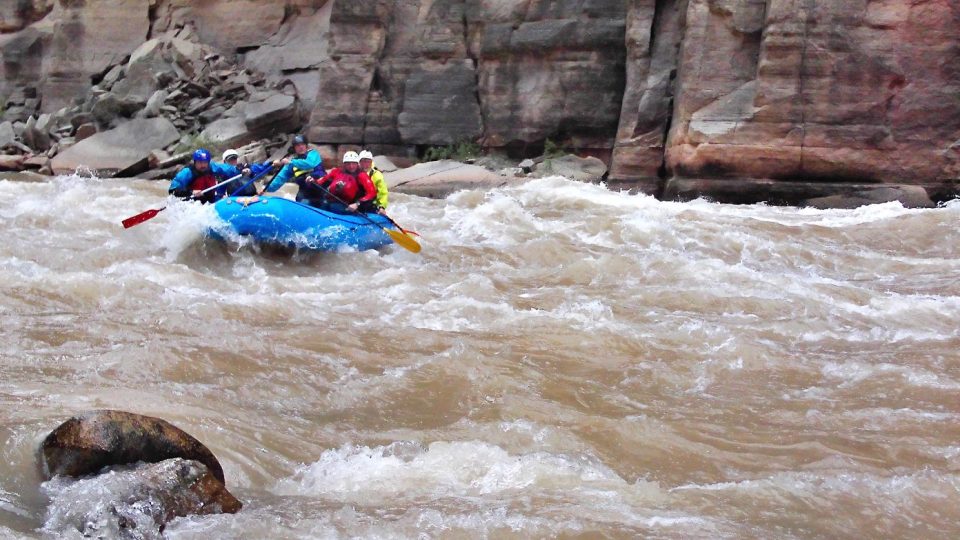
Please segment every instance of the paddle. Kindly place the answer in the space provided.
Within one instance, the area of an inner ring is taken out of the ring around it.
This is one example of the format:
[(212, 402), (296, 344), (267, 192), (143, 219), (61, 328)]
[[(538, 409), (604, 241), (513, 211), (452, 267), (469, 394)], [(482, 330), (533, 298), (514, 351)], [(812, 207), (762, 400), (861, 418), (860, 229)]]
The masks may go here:
[[(373, 220), (364, 213), (358, 212), (356, 213), (382, 230), (396, 243), (408, 250), (414, 253), (419, 253), (422, 247), (410, 236), (405, 233), (392, 219), (388, 218), (394, 225), (398, 227), (399, 231), (390, 230)], [(345, 206), (349, 206), (346, 202), (341, 199), (319, 184), (315, 183), (313, 185), (317, 187), (330, 196)]]
[[(126, 219), (121, 222), (126, 230), (127, 229), (142, 223), (151, 219), (167, 208), (166, 206), (159, 209), (151, 209)], [(243, 175), (241, 174), (221, 182), (215, 185), (201, 191), (201, 195), (205, 194), (222, 186), (241, 178)]]
[(411, 230), (407, 230), (403, 228), (395, 221), (391, 217), (384, 213), (379, 214), (385, 217), (389, 221), (399, 230), (408, 235), (422, 236), (415, 231)]
[[(272, 166), (270, 168), (263, 171), (254, 176), (245, 184), (228, 196), (233, 197), (244, 190), (256, 181), (277, 168), (278, 167)], [(265, 187), (268, 186), (279, 173), (279, 171), (266, 183)]]

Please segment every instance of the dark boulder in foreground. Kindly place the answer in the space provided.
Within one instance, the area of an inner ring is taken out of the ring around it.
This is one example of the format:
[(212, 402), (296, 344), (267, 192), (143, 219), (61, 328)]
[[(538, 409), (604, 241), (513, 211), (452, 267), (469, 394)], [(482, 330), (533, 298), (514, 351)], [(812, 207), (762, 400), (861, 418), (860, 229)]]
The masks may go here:
[(220, 513), (236, 513), (243, 506), (202, 463), (177, 458), (153, 464), (140, 464), (133, 466), (121, 466), (97, 476), (74, 479), (59, 477), (43, 485), (51, 500), (44, 526), (45, 531), (65, 536), (71, 531), (78, 531), (86, 537), (127, 539), (161, 539), (164, 527), (175, 518), (193, 515), (206, 515)]
[(98, 410), (73, 417), (59, 426), (44, 439), (40, 448), (41, 467), (47, 479), (58, 475), (77, 476), (96, 474), (106, 466), (129, 464), (140, 462), (155, 463), (174, 458), (180, 458), (201, 462), (219, 482), (225, 483), (222, 467), (212, 452), (196, 439), (162, 419), (120, 411)]

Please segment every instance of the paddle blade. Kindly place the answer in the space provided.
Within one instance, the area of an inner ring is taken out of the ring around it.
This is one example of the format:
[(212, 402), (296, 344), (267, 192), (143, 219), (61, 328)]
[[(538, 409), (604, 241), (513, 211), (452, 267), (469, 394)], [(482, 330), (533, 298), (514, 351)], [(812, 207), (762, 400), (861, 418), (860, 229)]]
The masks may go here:
[(122, 221), (122, 225), (127, 229), (151, 219), (165, 209), (165, 207), (158, 209), (151, 209), (126, 219)]
[(409, 251), (414, 253), (418, 253), (421, 251), (421, 247), (418, 242), (411, 237), (401, 232), (389, 229), (383, 229), (390, 236), (393, 241)]

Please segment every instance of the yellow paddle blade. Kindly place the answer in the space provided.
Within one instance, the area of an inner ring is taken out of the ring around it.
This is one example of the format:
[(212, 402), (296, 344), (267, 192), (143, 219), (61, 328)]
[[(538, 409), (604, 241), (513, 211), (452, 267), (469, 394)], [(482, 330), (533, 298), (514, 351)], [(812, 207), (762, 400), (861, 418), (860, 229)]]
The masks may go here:
[(418, 253), (421, 251), (421, 247), (418, 242), (411, 237), (401, 232), (384, 228), (383, 230), (390, 236), (393, 241), (408, 250), (414, 253)]

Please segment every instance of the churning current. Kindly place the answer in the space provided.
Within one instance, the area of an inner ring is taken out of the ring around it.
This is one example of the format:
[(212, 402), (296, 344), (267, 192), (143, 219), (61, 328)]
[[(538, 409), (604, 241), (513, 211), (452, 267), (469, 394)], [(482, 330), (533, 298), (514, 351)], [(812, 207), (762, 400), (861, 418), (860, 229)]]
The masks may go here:
[(36, 446), (53, 427), (80, 411), (109, 407), (165, 418), (207, 444), (224, 464), (228, 486), (246, 505), (240, 514), (178, 519), (162, 533), (169, 539), (406, 537), (501, 538), (601, 536), (667, 538), (957, 538), (960, 526), (960, 202), (922, 211), (889, 204), (834, 211), (775, 207), (663, 202), (553, 177), (490, 192), (464, 191), (438, 201), (395, 194), (390, 214), (402, 225), (422, 234), (420, 256), (394, 246), (380, 251), (316, 254), (280, 252), (204, 239), (202, 232), (214, 219), (209, 208), (178, 202), (149, 222), (125, 231), (120, 220), (165, 202), (165, 184), (70, 176), (41, 183), (0, 180), (0, 538), (78, 537), (67, 518), (82, 489), (64, 492), (41, 482), (36, 470)]

